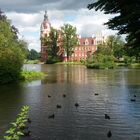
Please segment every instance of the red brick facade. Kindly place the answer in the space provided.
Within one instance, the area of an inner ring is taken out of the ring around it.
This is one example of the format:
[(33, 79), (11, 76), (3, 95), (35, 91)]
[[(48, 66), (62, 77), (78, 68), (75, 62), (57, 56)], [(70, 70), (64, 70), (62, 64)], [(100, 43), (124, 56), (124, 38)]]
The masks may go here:
[[(86, 60), (87, 56), (92, 54), (93, 53), (97, 50), (96, 43), (96, 38), (94, 37), (78, 37), (78, 42), (79, 40), (78, 44), (80, 45), (75, 46), (73, 49), (73, 53), (70, 57), (68, 61), (75, 61)], [(46, 35), (48, 36), (50, 31), (51, 25), (48, 19), (48, 17), (47, 12), (45, 12), (43, 24), (42, 22), (41, 27), (41, 37), (44, 37)], [(63, 61), (67, 61), (67, 58), (65, 54), (65, 50), (62, 48), (62, 44), (61, 31), (58, 32), (60, 32), (58, 40), (59, 51), (58, 54), (63, 60)], [(47, 54), (46, 50), (47, 46), (43, 46), (42, 42), (41, 45), (41, 61), (45, 62), (47, 59)]]
[(71, 55), (70, 60), (71, 61), (75, 61), (86, 60), (87, 56), (92, 54), (93, 53), (97, 50), (95, 43), (95, 38), (89, 37), (86, 37), (82, 38), (78, 38), (79, 42), (79, 45), (78, 45), (73, 48), (73, 52), (75, 52)]

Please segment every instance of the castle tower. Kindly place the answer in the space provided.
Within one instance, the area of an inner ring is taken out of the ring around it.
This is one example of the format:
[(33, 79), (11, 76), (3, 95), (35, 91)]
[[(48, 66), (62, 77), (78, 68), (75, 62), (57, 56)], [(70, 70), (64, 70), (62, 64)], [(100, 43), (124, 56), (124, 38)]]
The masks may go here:
[[(44, 18), (43, 22), (41, 23), (40, 32), (40, 37), (41, 39), (47, 36), (48, 37), (51, 30), (51, 23), (49, 21), (47, 11), (45, 11)], [(44, 46), (42, 42), (41, 43), (41, 61), (45, 62), (47, 58), (47, 53), (46, 52), (47, 46)]]
[(46, 34), (48, 37), (51, 29), (51, 25), (49, 21), (47, 11), (45, 11), (43, 23), (42, 21), (41, 26), (41, 30), (40, 28), (41, 33), (41, 37), (44, 37)]

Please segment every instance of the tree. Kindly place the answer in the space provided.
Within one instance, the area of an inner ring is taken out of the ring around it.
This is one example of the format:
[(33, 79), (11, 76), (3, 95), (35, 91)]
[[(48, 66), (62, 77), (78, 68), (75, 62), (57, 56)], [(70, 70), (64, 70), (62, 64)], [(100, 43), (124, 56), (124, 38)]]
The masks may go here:
[(110, 35), (107, 40), (106, 43), (107, 45), (111, 50), (115, 58), (120, 59), (118, 58), (122, 58), (125, 53), (125, 43), (121, 37), (122, 36), (118, 36)]
[(37, 60), (39, 58), (39, 54), (36, 50), (32, 49), (28, 52), (28, 54), (27, 59), (32, 60)]
[(53, 28), (51, 28), (51, 30), (49, 34), (49, 36), (46, 36), (42, 38), (42, 42), (44, 46), (47, 46), (46, 52), (47, 52), (48, 57), (47, 61), (51, 61), (54, 60), (54, 62), (57, 61), (59, 61), (59, 57), (58, 52), (59, 51), (58, 40), (59, 35), (58, 30), (57, 30)]
[(88, 8), (91, 9), (95, 8), (96, 12), (98, 10), (104, 11), (105, 14), (115, 14), (117, 15), (113, 18), (109, 19), (109, 21), (104, 25), (108, 25), (109, 28), (114, 30), (118, 30), (119, 32), (117, 33), (122, 34), (127, 34), (127, 43), (128, 49), (133, 51), (133, 54), (130, 55), (135, 55), (136, 57), (140, 57), (140, 38), (139, 40), (140, 34), (140, 0), (97, 0), (97, 1), (93, 3), (88, 5)]
[(28, 47), (28, 43), (24, 40), (19, 40), (19, 47), (22, 51), (24, 54), (25, 58), (27, 58), (29, 52)]
[(74, 46), (78, 44), (78, 41), (76, 33), (76, 27), (71, 26), (73, 25), (68, 24), (64, 24), (61, 28), (63, 41), (63, 46), (65, 50), (67, 58), (67, 62), (69, 59), (69, 58), (73, 52), (73, 50), (72, 50)]
[(122, 57), (125, 53), (125, 43), (122, 39), (121, 36), (110, 35), (109, 37), (108, 35), (107, 41), (102, 44), (100, 44), (97, 46), (98, 48), (96, 52), (96, 53), (100, 53), (104, 55), (112, 55), (116, 58), (118, 59)]
[(86, 64), (88, 68), (113, 68), (115, 67), (115, 63), (114, 62), (115, 58), (117, 59), (121, 58), (124, 54), (124, 43), (121, 37), (119, 36), (110, 35), (104, 43), (98, 45), (97, 47), (97, 51), (91, 56), (87, 58)]
[(25, 48), (24, 44), (20, 42), (20, 40), (18, 38), (18, 30), (12, 25), (3, 12), (0, 11), (0, 84), (3, 83), (7, 83), (15, 81), (19, 79), (20, 77), (20, 73), (23, 65), (23, 61), (25, 57), (25, 51), (24, 53), (23, 48)]

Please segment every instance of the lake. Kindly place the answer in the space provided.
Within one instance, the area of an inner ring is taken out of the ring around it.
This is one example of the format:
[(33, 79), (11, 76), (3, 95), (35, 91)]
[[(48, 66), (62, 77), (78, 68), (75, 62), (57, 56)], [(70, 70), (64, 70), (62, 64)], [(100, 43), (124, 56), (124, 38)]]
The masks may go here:
[[(17, 115), (20, 111), (21, 105), (30, 105), (30, 112), (29, 112), (32, 122), (29, 127), (32, 133), (30, 137), (22, 138), (24, 140), (108, 140), (107, 133), (110, 130), (112, 134), (111, 140), (139, 140), (140, 136), (140, 69), (126, 69), (126, 68), (111, 70), (100, 70), (86, 69), (86, 67), (81, 65), (41, 65), (36, 64), (32, 65), (24, 65), (24, 69), (31, 70), (41, 71), (47, 74), (44, 80), (38, 80), (30, 82), (22, 82), (18, 84), (12, 84), (0, 86), (0, 139), (2, 139), (4, 133), (9, 127), (11, 122), (15, 121)], [(54, 114), (55, 114), (55, 119), (48, 119), (48, 116)], [(111, 119), (105, 119), (105, 114), (109, 115)], [(63, 107), (59, 109), (56, 107), (57, 103)], [(131, 99), (134, 99), (135, 97), (136, 101), (132, 103)], [(75, 103), (80, 104), (76, 109)], [(65, 94), (67, 96), (65, 98), (61, 95)], [(47, 98), (49, 94), (52, 98)], [(96, 92), (99, 95), (95, 95)]]

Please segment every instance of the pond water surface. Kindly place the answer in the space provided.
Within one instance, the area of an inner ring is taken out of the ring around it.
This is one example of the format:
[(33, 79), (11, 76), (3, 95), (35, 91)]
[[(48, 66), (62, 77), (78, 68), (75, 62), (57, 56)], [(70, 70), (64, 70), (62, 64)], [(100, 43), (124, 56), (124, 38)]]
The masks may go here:
[[(0, 139), (2, 140), (3, 135), (5, 131), (9, 128), (9, 124), (16, 119), (16, 115), (20, 112), (20, 108), (24, 105), (30, 105), (30, 117), (32, 121), (30, 128), (32, 133), (30, 137), (22, 138), (24, 140), (107, 140), (107, 132), (110, 130), (112, 134), (111, 140), (139, 140), (140, 136), (140, 69), (126, 69), (104, 70), (98, 70), (86, 69), (86, 67), (79, 65), (25, 65), (24, 67), (25, 69), (41, 71), (47, 74), (46, 78), (43, 80), (38, 80), (26, 83), (14, 84), (0, 86)], [(48, 119), (48, 116), (54, 114), (55, 114), (55, 119)], [(111, 119), (109, 120), (105, 119), (104, 114), (108, 114)], [(63, 107), (61, 109), (57, 109), (55, 105), (59, 104)], [(131, 98), (135, 98), (137, 100), (134, 102), (130, 102)], [(79, 107), (75, 108), (74, 104), (79, 102)], [(49, 94), (52, 98), (47, 98)], [(61, 95), (66, 94), (65, 98)], [(96, 96), (95, 93), (100, 94)]]

